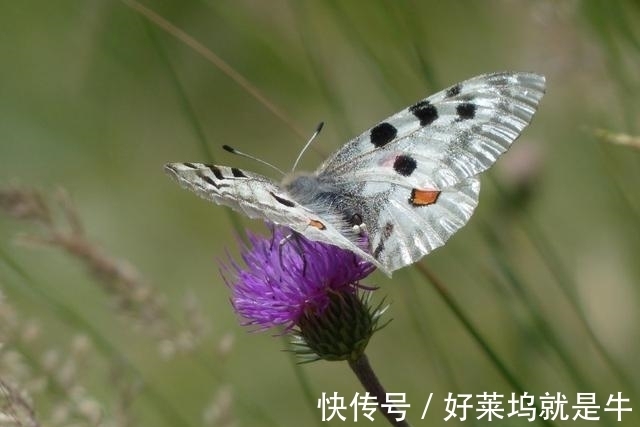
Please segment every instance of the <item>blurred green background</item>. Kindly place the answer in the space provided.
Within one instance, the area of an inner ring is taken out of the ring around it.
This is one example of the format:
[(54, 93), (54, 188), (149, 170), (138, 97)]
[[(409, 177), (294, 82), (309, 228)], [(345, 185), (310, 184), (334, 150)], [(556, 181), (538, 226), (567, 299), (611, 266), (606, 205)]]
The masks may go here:
[[(639, 426), (640, 292), (640, 150), (598, 138), (595, 128), (638, 137), (640, 112), (640, 8), (635, 1), (317, 1), (147, 1), (143, 4), (217, 55), (289, 118), (287, 124), (226, 72), (123, 1), (25, 1), (0, 3), (0, 186), (37, 187), (52, 200), (59, 186), (68, 191), (90, 240), (109, 256), (130, 262), (166, 304), (165, 322), (184, 328), (184, 295), (192, 295), (204, 314), (204, 329), (193, 349), (162, 357), (171, 340), (146, 330), (155, 319), (134, 328), (136, 308), (118, 308), (81, 260), (55, 248), (18, 244), (19, 235), (41, 235), (42, 227), (0, 215), (0, 289), (16, 313), (18, 334), (4, 336), (0, 379), (16, 378), (20, 388), (29, 391), (43, 425), (199, 426), (204, 425), (319, 425), (315, 399), (334, 390), (350, 401), (361, 388), (345, 363), (320, 362), (295, 368), (280, 339), (271, 333), (249, 333), (239, 325), (229, 302), (229, 291), (219, 274), (220, 262), (239, 253), (232, 217), (251, 229), (267, 232), (261, 223), (242, 218), (182, 190), (161, 171), (164, 162), (213, 161), (276, 176), (262, 166), (220, 150), (226, 143), (287, 170), (320, 119), (327, 123), (315, 147), (304, 156), (301, 169), (314, 170), (324, 156), (381, 119), (438, 90), (477, 74), (505, 70), (535, 71), (547, 76), (547, 92), (531, 126), (489, 173), (484, 175), (480, 206), (469, 224), (444, 247), (422, 261), (443, 285), (468, 324), (415, 268), (402, 269), (390, 280), (376, 272), (365, 283), (381, 286), (376, 298), (388, 297), (392, 323), (372, 338), (367, 354), (389, 392), (407, 392), (412, 425), (525, 426), (525, 419), (481, 420), (443, 422), (446, 393), (515, 392), (504, 371), (534, 396), (564, 392), (572, 405), (578, 392), (594, 392), (603, 408), (609, 395), (621, 391), (635, 410), (620, 421), (600, 410), (600, 422), (565, 421), (547, 425)], [(72, 344), (79, 334), (88, 336), (93, 345), (77, 374), (77, 384), (103, 411), (103, 418), (90, 424), (70, 402), (71, 414), (61, 422), (54, 411), (77, 395), (56, 383), (42, 359), (53, 349), (72, 361)], [(16, 373), (7, 360), (18, 357), (28, 373)], [(419, 420), (430, 392), (435, 394), (426, 420)], [(218, 349), (231, 333), (234, 338), (230, 351)], [(39, 333), (33, 340), (22, 337), (29, 326)], [(212, 406), (225, 413), (202, 418)], [(33, 387), (32, 380), (45, 378), (48, 386)], [(379, 413), (375, 422), (360, 424), (387, 425)]]

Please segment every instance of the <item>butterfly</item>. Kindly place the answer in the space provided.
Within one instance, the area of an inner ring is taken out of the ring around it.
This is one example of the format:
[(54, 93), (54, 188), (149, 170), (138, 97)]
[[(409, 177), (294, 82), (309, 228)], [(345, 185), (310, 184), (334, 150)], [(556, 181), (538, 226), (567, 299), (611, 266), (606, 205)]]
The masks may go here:
[(279, 184), (264, 176), (232, 167), (198, 163), (168, 163), (164, 168), (179, 184), (206, 199), (232, 208), (252, 218), (258, 218), (287, 227), (311, 240), (323, 242), (352, 251), (390, 276), (393, 271), (413, 263), (443, 244), (468, 221), (477, 205), (480, 187), (479, 174), (489, 168), (529, 124), (545, 91), (545, 76), (524, 72), (502, 72), (480, 75), (452, 86), (418, 102), (382, 121), (347, 143), (329, 157), (315, 172), (289, 174)]

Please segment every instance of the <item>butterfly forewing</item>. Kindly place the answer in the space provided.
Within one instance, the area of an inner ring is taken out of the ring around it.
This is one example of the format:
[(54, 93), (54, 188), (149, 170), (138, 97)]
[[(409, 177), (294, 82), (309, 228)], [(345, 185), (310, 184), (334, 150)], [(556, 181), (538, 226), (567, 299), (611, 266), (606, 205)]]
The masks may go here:
[(363, 258), (383, 268), (379, 262), (343, 235), (340, 219), (330, 212), (317, 212), (299, 203), (279, 185), (261, 175), (230, 167), (198, 163), (172, 163), (165, 165), (165, 170), (183, 187), (214, 203), (228, 206), (252, 218), (261, 218), (273, 223), (286, 226), (304, 235), (312, 240), (321, 241), (338, 246), (356, 253)]
[(283, 209), (284, 205), (278, 201), (280, 189), (277, 185), (267, 178), (258, 174), (247, 172), (236, 168), (198, 163), (170, 163), (165, 166), (165, 170), (183, 187), (212, 202), (228, 206), (252, 218), (262, 218), (266, 216), (275, 222), (281, 223), (283, 222), (298, 223), (303, 221), (303, 213)]
[(544, 92), (545, 78), (537, 74), (504, 72), (479, 76), (453, 86), (421, 101), (379, 123), (370, 130), (355, 138), (340, 149), (317, 170), (318, 175), (349, 181), (367, 181), (379, 179), (384, 174), (390, 180), (414, 187), (442, 189), (482, 172), (492, 165), (500, 154), (504, 153), (530, 121)]

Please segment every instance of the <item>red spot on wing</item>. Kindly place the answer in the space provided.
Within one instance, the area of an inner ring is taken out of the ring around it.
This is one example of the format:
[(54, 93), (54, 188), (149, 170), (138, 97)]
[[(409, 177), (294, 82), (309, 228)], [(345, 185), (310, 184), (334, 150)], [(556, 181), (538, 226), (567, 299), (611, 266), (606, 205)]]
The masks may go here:
[(326, 228), (326, 226), (320, 221), (311, 219), (309, 223), (309, 225), (316, 228), (320, 230), (325, 230)]
[(436, 203), (439, 196), (441, 192), (437, 190), (428, 190), (412, 189), (411, 196), (408, 201), (414, 206), (427, 206)]

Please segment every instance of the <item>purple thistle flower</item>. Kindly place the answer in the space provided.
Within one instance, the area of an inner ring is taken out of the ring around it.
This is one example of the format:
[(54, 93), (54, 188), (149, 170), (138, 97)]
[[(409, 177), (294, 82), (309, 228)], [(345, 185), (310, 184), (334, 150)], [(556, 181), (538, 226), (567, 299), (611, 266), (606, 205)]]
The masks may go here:
[(297, 325), (303, 317), (309, 315), (321, 315), (331, 303), (332, 296), (348, 294), (355, 295), (358, 289), (363, 287), (358, 283), (376, 268), (349, 251), (327, 244), (309, 240), (299, 235), (292, 236), (285, 242), (291, 231), (285, 228), (275, 226), (271, 239), (249, 233), (249, 245), (243, 248), (242, 258), (246, 266), (242, 267), (232, 261), (236, 279), (232, 281), (232, 303), (236, 312), (244, 319), (243, 325), (254, 325), (262, 329), (278, 326), (285, 326), (288, 330)]

